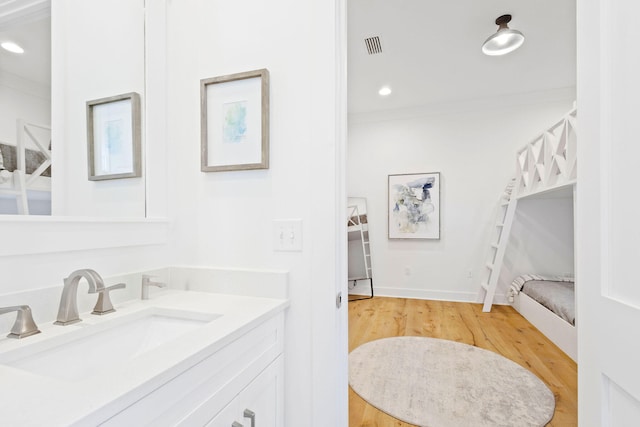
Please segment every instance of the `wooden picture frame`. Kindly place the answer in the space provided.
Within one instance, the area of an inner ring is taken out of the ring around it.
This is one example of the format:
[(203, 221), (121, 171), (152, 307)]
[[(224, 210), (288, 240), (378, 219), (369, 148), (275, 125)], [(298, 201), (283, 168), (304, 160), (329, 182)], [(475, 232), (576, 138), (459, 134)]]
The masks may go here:
[(388, 239), (440, 239), (440, 172), (435, 173), (397, 174), (388, 176)]
[(202, 79), (200, 84), (201, 102), (201, 171), (206, 172), (235, 171), (259, 169), (268, 169), (269, 165), (269, 73), (267, 69), (256, 70), (212, 78)]
[(120, 95), (87, 101), (87, 133), (88, 155), (88, 180), (95, 181), (137, 177), (141, 177), (141, 117), (140, 96), (136, 93), (127, 93)]

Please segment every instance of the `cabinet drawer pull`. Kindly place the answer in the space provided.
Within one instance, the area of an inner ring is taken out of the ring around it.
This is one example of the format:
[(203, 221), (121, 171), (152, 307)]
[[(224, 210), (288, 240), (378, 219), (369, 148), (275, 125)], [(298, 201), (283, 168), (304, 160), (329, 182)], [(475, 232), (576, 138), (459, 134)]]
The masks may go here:
[(245, 409), (243, 415), (245, 418), (249, 418), (251, 421), (251, 427), (255, 427), (255, 412), (252, 411), (248, 409)]
[(243, 427), (243, 425), (236, 421), (234, 421), (231, 427)]

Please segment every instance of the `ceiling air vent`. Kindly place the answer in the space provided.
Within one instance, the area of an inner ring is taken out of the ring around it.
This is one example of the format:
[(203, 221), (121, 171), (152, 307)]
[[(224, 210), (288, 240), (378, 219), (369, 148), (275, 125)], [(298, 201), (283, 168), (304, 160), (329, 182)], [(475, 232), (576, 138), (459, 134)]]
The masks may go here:
[(382, 53), (382, 49), (380, 39), (378, 36), (373, 36), (375, 37), (371, 37), (364, 39), (368, 54), (371, 55), (375, 54)]

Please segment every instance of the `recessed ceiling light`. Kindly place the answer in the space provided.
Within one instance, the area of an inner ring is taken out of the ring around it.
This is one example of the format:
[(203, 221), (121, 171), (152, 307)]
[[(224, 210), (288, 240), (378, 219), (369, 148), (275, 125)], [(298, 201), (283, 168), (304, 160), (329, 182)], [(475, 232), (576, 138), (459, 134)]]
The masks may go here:
[(379, 95), (383, 96), (387, 96), (391, 94), (392, 91), (390, 87), (386, 86), (384, 86), (378, 91)]
[(21, 54), (24, 53), (24, 49), (20, 46), (17, 44), (13, 42), (8, 41), (0, 44), (1, 47), (10, 52)]

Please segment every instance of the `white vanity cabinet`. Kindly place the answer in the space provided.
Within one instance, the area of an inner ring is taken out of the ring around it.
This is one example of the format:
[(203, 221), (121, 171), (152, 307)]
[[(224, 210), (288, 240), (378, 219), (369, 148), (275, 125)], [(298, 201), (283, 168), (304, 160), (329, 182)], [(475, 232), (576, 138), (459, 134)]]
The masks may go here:
[[(228, 343), (187, 366), (179, 367), (174, 377), (115, 415), (100, 424), (106, 426), (178, 426), (191, 427), (202, 426), (231, 427), (235, 421), (244, 427), (281, 427), (283, 423), (283, 345), (284, 313), (280, 312), (238, 337), (230, 337)], [(244, 414), (245, 408), (255, 413), (254, 425)]]

